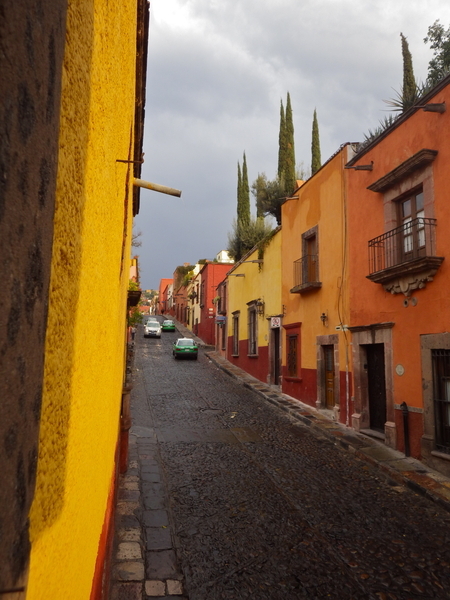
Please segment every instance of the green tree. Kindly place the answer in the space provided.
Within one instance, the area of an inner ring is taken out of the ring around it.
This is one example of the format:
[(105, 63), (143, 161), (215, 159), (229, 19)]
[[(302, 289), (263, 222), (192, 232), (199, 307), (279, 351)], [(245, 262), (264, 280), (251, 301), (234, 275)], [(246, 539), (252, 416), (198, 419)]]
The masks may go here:
[(312, 139), (311, 150), (312, 154), (311, 165), (311, 172), (313, 176), (320, 168), (321, 166), (321, 156), (320, 147), (319, 130), (316, 109), (314, 111), (312, 129)]
[(262, 217), (268, 215), (273, 216), (276, 220), (278, 225), (281, 225), (281, 206), (286, 197), (285, 188), (283, 184), (278, 178), (274, 180), (268, 180), (266, 173), (258, 174), (257, 178), (252, 185), (252, 193), (256, 199), (257, 211), (257, 216)]
[(238, 171), (237, 192), (237, 212), (239, 216), (240, 204), (241, 200), (242, 182), (242, 174), (240, 164), (238, 160)]
[(287, 93), (286, 112), (286, 150), (284, 174), (284, 180), (286, 195), (290, 195), (294, 191), (296, 187), (295, 164), (294, 132), (293, 117), (290, 96), (289, 92)]
[(137, 325), (142, 323), (143, 321), (143, 317), (142, 313), (140, 309), (143, 303), (139, 302), (138, 306), (133, 307), (128, 311), (127, 318), (127, 325), (131, 327), (135, 327)]
[(240, 203), (241, 207), (238, 215), (243, 225), (247, 225), (250, 221), (250, 192), (249, 187), (247, 165), (245, 151), (243, 157), (242, 177), (241, 190), (241, 201)]
[(406, 37), (400, 32), (403, 64), (403, 80), (400, 92), (395, 91), (396, 95), (393, 99), (383, 101), (389, 106), (392, 111), (403, 112), (407, 110), (416, 103), (420, 96), (426, 91), (423, 85), (418, 85), (415, 79), (413, 69), (412, 57)]
[(196, 265), (185, 264), (183, 265), (177, 266), (174, 273), (174, 280), (173, 289), (177, 290), (183, 285), (183, 282), (187, 275), (193, 271)]
[(279, 140), (278, 161), (278, 167), (277, 176), (280, 181), (284, 179), (285, 162), (286, 148), (286, 125), (285, 114), (283, 105), (283, 101), (281, 99), (280, 112)]
[(281, 205), (285, 198), (291, 194), (295, 190), (296, 186), (297, 173), (295, 163), (294, 132), (291, 102), (289, 92), (287, 95), (286, 111), (284, 111), (283, 103), (281, 100), (280, 111), (279, 145), (278, 158), (278, 165), (277, 178), (270, 181), (264, 173), (258, 174), (258, 178), (252, 183), (252, 192), (255, 197), (258, 217), (271, 215), (276, 218), (278, 225), (281, 225)]
[(428, 28), (428, 34), (424, 39), (424, 43), (430, 43), (430, 47), (434, 52), (434, 58), (429, 62), (427, 83), (432, 86), (436, 84), (441, 79), (450, 72), (450, 27), (446, 30), (439, 20), (436, 20), (434, 24)]
[(227, 250), (231, 258), (238, 261), (253, 248), (262, 242), (265, 238), (271, 234), (273, 230), (271, 226), (265, 222), (264, 218), (250, 217), (249, 222), (244, 225), (236, 220), (233, 221), (231, 233), (228, 234), (228, 246)]
[(404, 111), (411, 107), (417, 99), (417, 92), (418, 90), (414, 75), (413, 68), (412, 57), (406, 37), (400, 32), (402, 49), (403, 67), (402, 105), (403, 111)]
[(248, 177), (246, 158), (246, 156), (244, 152), (242, 172), (238, 161), (238, 176), (237, 199), (237, 216), (238, 222), (242, 222), (244, 224), (248, 224), (250, 217), (250, 199)]

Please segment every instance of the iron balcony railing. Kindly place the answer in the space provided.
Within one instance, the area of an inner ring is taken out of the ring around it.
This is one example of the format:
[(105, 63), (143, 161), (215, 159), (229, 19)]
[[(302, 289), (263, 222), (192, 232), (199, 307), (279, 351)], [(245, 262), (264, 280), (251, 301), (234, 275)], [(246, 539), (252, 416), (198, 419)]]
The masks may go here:
[(394, 267), (403, 263), (407, 263), (420, 258), (435, 256), (435, 235), (436, 219), (420, 217), (411, 220), (396, 228), (373, 239), (368, 242), (369, 254), (369, 268), (370, 274), (372, 274)]
[(303, 288), (316, 285), (320, 283), (318, 277), (318, 255), (307, 254), (294, 262), (294, 288)]

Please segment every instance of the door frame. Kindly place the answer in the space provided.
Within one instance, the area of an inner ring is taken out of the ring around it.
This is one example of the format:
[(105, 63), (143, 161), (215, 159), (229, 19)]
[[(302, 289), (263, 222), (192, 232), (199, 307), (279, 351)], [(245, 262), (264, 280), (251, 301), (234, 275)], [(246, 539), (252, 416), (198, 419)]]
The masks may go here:
[(367, 369), (364, 368), (367, 362), (365, 346), (373, 344), (384, 344), (385, 379), (386, 395), (386, 422), (384, 428), (384, 440), (386, 445), (393, 448), (397, 448), (397, 435), (394, 412), (394, 390), (392, 336), (392, 329), (396, 323), (390, 322), (373, 324), (366, 326), (349, 328), (352, 334), (353, 350), (354, 404), (351, 419), (352, 426), (356, 431), (371, 432), (370, 425)]
[[(370, 344), (362, 346), (365, 353), (364, 370), (367, 380), (369, 419), (369, 427), (372, 431), (384, 433), (384, 426), (387, 420), (386, 389), (385, 374), (386, 370), (385, 365), (385, 345), (382, 343)], [(377, 399), (373, 397), (378, 390)], [(378, 359), (381, 364), (377, 365)], [(380, 385), (381, 381), (383, 385)]]
[[(270, 318), (268, 318), (269, 338), (269, 364), (268, 383), (272, 385), (281, 386), (282, 362), (281, 363), (282, 355), (282, 326), (280, 322), (280, 327), (274, 328), (270, 327)], [(276, 330), (278, 330), (278, 349), (275, 348), (276, 342)], [(278, 356), (278, 378), (276, 372), (277, 370), (275, 362)]]
[(339, 422), (340, 412), (340, 389), (339, 346), (339, 337), (336, 333), (331, 335), (316, 336), (317, 360), (317, 391), (316, 408), (319, 410), (327, 410), (326, 397), (325, 372), (325, 354), (323, 346), (334, 346), (334, 406), (333, 410), (335, 419)]
[[(433, 373), (432, 356), (432, 350), (446, 349), (450, 349), (450, 333), (441, 333), (437, 334), (420, 334), (423, 390), (423, 425), (424, 429), (421, 441), (421, 452), (423, 460), (434, 469), (450, 477), (450, 455), (444, 454), (436, 450), (436, 439), (434, 405)], [(422, 409), (414, 409), (418, 412)]]

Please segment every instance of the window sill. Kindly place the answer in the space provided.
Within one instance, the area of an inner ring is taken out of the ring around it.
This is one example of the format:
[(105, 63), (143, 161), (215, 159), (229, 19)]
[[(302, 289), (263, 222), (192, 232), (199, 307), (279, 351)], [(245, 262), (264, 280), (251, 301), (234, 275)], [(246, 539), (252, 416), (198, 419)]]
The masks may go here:
[(234, 358), (238, 358), (239, 356), (239, 354), (232, 354), (231, 356)]
[(431, 450), (431, 455), (444, 460), (450, 461), (450, 454), (447, 454), (443, 452), (435, 450), (433, 450), (432, 452)]
[(259, 354), (247, 354), (247, 357), (250, 358), (259, 358)]

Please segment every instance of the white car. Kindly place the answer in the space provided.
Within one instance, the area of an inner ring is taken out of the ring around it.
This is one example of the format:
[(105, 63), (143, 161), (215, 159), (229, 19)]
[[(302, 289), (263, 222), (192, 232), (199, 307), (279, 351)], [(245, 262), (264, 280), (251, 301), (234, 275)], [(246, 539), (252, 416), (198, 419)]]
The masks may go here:
[(159, 322), (155, 320), (156, 321), (152, 321), (148, 320), (144, 327), (144, 337), (155, 337), (160, 338), (161, 336), (161, 326)]

